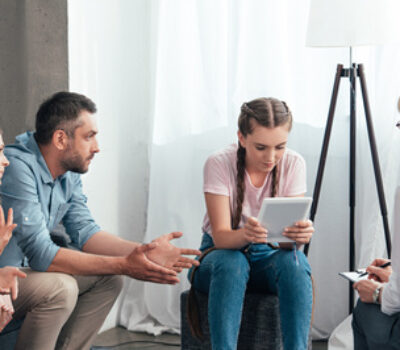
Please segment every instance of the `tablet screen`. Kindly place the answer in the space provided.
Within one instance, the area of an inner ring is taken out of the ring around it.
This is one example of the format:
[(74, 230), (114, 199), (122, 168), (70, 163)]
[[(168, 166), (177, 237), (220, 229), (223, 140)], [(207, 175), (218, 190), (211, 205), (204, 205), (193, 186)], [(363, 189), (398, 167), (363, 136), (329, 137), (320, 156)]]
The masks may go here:
[(298, 221), (307, 219), (312, 201), (312, 197), (288, 197), (284, 198), (264, 198), (258, 217), (259, 222), (268, 230), (268, 237), (267, 239), (269, 243), (278, 242), (292, 242), (294, 241), (282, 235), (283, 232), (286, 227), (291, 226)]

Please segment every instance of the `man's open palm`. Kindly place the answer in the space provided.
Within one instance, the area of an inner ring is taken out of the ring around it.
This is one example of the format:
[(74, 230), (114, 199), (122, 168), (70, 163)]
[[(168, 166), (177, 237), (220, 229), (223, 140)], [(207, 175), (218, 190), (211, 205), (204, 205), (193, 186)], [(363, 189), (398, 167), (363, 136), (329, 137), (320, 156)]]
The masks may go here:
[(182, 255), (199, 255), (202, 253), (196, 249), (182, 248), (178, 248), (169, 242), (173, 239), (180, 238), (183, 234), (180, 232), (173, 232), (161, 236), (152, 241), (152, 243), (156, 243), (156, 247), (146, 253), (146, 256), (152, 261), (162, 266), (173, 269), (178, 272), (182, 271), (183, 268), (189, 268), (193, 265), (199, 265), (198, 261), (184, 256)]

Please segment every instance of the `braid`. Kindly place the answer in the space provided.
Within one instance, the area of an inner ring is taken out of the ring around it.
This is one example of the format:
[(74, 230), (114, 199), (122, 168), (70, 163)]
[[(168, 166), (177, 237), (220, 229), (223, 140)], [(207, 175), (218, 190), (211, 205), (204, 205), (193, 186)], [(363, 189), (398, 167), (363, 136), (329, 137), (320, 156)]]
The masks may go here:
[[(269, 128), (274, 128), (282, 126), (286, 126), (289, 132), (292, 126), (292, 115), (286, 103), (275, 98), (259, 98), (257, 99), (243, 103), (241, 107), (241, 112), (238, 121), (238, 129), (244, 138), (253, 132), (254, 128), (258, 125)], [(236, 212), (232, 220), (233, 228), (236, 229), (240, 222), (245, 190), (244, 180), (245, 168), (245, 160), (246, 150), (239, 145), (237, 152), (237, 189)], [(279, 171), (276, 165), (272, 171), (271, 197), (277, 196), (279, 187)]]
[(272, 171), (272, 176), (271, 193), (271, 197), (275, 197), (277, 195), (278, 191), (278, 186), (279, 182), (278, 177), (278, 169), (277, 164)]
[(237, 152), (237, 194), (236, 207), (236, 211), (235, 215), (233, 219), (233, 229), (237, 229), (240, 223), (242, 211), (243, 199), (244, 201), (245, 185), (244, 179), (245, 173), (245, 158), (246, 150), (239, 144)]

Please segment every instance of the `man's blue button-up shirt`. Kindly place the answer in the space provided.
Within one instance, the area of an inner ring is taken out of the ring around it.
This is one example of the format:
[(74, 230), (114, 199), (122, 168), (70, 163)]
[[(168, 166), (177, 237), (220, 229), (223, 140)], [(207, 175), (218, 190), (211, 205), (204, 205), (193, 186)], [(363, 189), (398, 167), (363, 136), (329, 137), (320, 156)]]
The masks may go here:
[(12, 265), (21, 266), (26, 256), (32, 269), (40, 271), (46, 271), (50, 265), (59, 248), (50, 238), (50, 232), (62, 221), (67, 233), (70, 237), (72, 245), (80, 249), (94, 233), (100, 231), (100, 227), (94, 221), (86, 204), (87, 199), (83, 193), (80, 175), (69, 171), (54, 180), (36, 142), (32, 132), (28, 132), (17, 136), (15, 144), (10, 145), (5, 148), (5, 154), (11, 163), (5, 170), (0, 191), (3, 208), (6, 214), (9, 208), (13, 208), (14, 214), (14, 222), (18, 225), (13, 232), (13, 236), (0, 258), (0, 266)]

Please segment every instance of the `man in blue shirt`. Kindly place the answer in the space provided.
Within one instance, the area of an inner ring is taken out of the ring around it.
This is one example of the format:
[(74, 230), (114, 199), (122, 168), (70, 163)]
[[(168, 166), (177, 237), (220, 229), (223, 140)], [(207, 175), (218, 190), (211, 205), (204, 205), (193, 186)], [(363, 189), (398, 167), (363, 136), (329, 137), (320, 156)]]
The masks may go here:
[[(179, 280), (176, 275), (184, 268), (198, 263), (182, 254), (199, 254), (197, 250), (178, 248), (169, 243), (171, 239), (180, 237), (181, 233), (175, 232), (161, 236), (150, 244), (141, 244), (124, 240), (101, 230), (93, 219), (87, 206), (79, 174), (87, 172), (89, 165), (95, 154), (99, 152), (95, 114), (96, 110), (95, 104), (85, 96), (67, 92), (61, 92), (52, 96), (41, 105), (36, 115), (36, 133), (28, 132), (17, 137), (15, 144), (6, 147), (6, 155), (11, 163), (4, 174), (1, 190), (2, 204), (5, 210), (13, 207), (15, 224), (18, 224), (8, 245), (0, 258), (0, 265), (26, 266), (26, 261), (30, 268), (23, 271), (27, 273), (27, 278), (21, 281), (19, 297), (15, 302), (15, 318), (25, 317), (15, 349), (89, 349), (92, 342), (121, 289), (121, 278), (117, 275), (125, 275), (137, 279), (159, 283), (176, 284)], [(74, 249), (58, 246), (52, 241), (50, 234), (61, 221)]]

